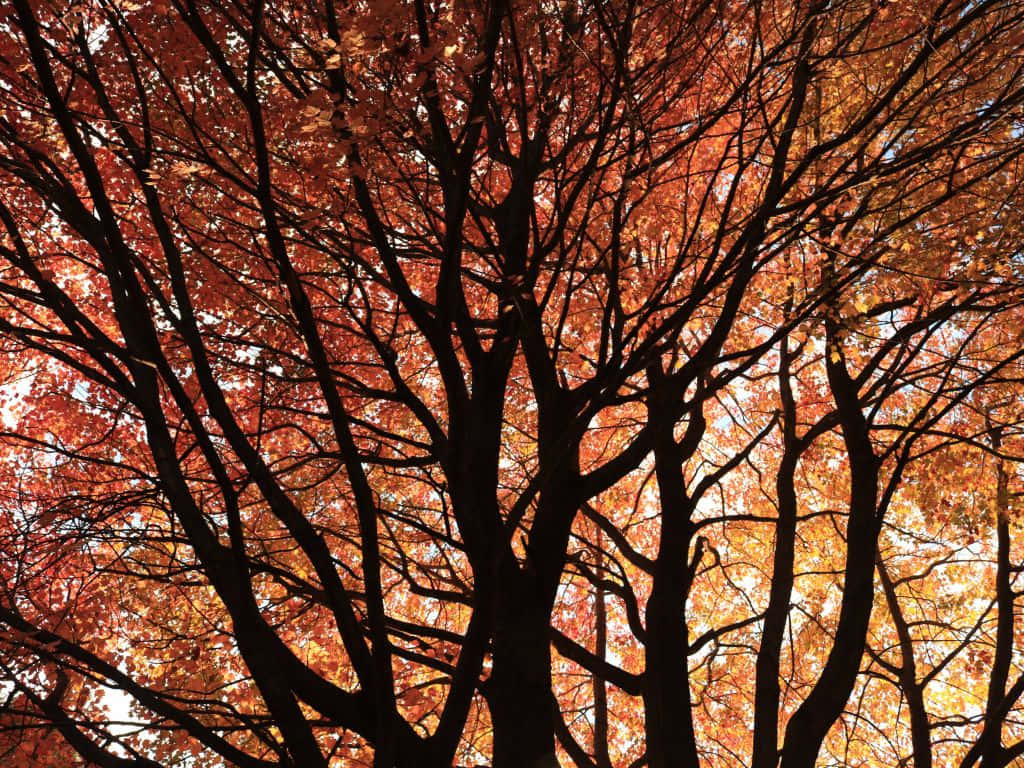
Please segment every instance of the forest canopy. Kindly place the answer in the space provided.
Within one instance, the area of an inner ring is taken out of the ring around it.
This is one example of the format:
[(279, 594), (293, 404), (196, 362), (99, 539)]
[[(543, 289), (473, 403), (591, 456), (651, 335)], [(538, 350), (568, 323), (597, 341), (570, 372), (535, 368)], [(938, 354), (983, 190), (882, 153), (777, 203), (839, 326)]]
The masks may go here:
[(0, 5), (0, 761), (21, 768), (320, 768), (367, 765), (376, 768), (757, 768), (835, 766), (1002, 768), (1024, 761), (1024, 622), (1021, 611), (1024, 378), (1024, 4), (1016, 0), (143, 0), (11, 0)]

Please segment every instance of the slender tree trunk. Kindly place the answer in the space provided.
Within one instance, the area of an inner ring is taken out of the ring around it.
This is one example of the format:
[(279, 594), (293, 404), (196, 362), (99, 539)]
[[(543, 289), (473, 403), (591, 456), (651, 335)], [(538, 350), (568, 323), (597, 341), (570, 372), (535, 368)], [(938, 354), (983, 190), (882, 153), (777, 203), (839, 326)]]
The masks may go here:
[(696, 768), (699, 764), (692, 714), (688, 670), (688, 630), (686, 622), (686, 605), (691, 579), (688, 557), (693, 530), (690, 518), (694, 503), (687, 495), (683, 470), (685, 461), (696, 449), (706, 426), (698, 405), (693, 413), (681, 443), (677, 443), (673, 431), (674, 419), (668, 417), (673, 408), (671, 392), (661, 391), (662, 373), (653, 369), (648, 373), (652, 384), (652, 394), (648, 405), (651, 422), (662, 426), (654, 447), (655, 471), (661, 506), (661, 528), (658, 554), (654, 564), (652, 591), (646, 606), (646, 664), (643, 679), (643, 694), (648, 764), (652, 768)]
[(796, 530), (796, 498), (793, 489), (793, 475), (796, 460), (787, 456), (780, 467), (776, 483), (779, 496), (779, 517), (776, 525), (775, 546), (770, 594), (756, 664), (754, 726), (752, 768), (774, 768), (778, 762), (779, 695), (780, 656), (787, 623), (794, 580), (793, 573)]
[(882, 519), (878, 506), (878, 463), (872, 449), (868, 423), (862, 411), (855, 383), (848, 374), (833, 329), (829, 328), (827, 364), (829, 382), (838, 408), (842, 433), (850, 467), (850, 494), (843, 596), (834, 643), (816, 684), (788, 723), (782, 753), (781, 768), (813, 768), (820, 748), (829, 730), (842, 713), (859, 673), (874, 597), (873, 582), (877, 539)]
[[(593, 679), (594, 711), (594, 723), (592, 751), (597, 768), (613, 768), (609, 750), (609, 718), (607, 692), (605, 681), (594, 674)], [(605, 602), (605, 589), (601, 586), (596, 586), (594, 591), (595, 611), (595, 655), (603, 661), (606, 657), (607, 649), (607, 608)], [(603, 566), (603, 538), (599, 529), (595, 532), (598, 546), (597, 557), (598, 574)]]
[(901, 655), (900, 682), (910, 715), (911, 736), (914, 768), (932, 768), (932, 753), (929, 721), (924, 702), (924, 686), (918, 681), (910, 629), (899, 605), (896, 590), (883, 561), (879, 557), (877, 565), (879, 576), (890, 612), (897, 632)]
[(794, 479), (799, 452), (796, 436), (796, 408), (790, 383), (790, 358), (787, 344), (783, 342), (780, 352), (779, 385), (782, 405), (783, 453), (776, 477), (776, 490), (778, 506), (771, 587), (756, 664), (754, 726), (752, 758), (752, 768), (775, 768), (778, 762), (779, 687), (780, 658), (794, 581), (794, 552), (796, 535), (797, 507)]
[(662, 523), (661, 545), (655, 565), (654, 587), (648, 600), (646, 614), (646, 665), (644, 675), (643, 694), (648, 762), (651, 768), (695, 768), (699, 765), (693, 724), (688, 676), (688, 651), (685, 606), (688, 580), (686, 555), (690, 539), (690, 525), (688, 520), (668, 519), (666, 515)]
[[(1013, 653), (1015, 623), (1014, 619), (1015, 599), (1011, 580), (1012, 572), (1010, 557), (1011, 538), (1007, 511), (1009, 503), (1007, 473), (1000, 459), (997, 468), (997, 490), (996, 509), (997, 555), (996, 586), (998, 615), (997, 620), (995, 653), (990, 677), (983, 733), (981, 739), (981, 768), (1000, 768), (1002, 764), (1002, 730), (1005, 712), (1003, 707)], [(997, 431), (992, 437), (993, 447), (998, 450), (1001, 442)]]

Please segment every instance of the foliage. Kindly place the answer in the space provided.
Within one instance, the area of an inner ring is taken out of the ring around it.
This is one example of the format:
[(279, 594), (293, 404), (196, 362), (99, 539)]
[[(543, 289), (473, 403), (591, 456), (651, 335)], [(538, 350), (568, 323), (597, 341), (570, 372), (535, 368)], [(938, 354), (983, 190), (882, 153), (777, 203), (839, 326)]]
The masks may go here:
[(1008, 766), (1024, 756), (1024, 659), (1018, 610), (1022, 433), (1024, 6), (1013, 0), (779, 2), (715, 0), (556, 1), (14, 0), (0, 7), (0, 575), (0, 751), (17, 766), (183, 766), (637, 766)]

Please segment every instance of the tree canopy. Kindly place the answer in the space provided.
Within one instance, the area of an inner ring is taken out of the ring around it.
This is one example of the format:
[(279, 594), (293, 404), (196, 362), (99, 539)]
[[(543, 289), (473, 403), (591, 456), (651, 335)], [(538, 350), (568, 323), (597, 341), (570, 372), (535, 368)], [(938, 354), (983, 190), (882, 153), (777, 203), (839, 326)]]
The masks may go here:
[(1024, 492), (1024, 4), (1016, 0), (354, 0), (9, 0), (0, 15), (0, 760), (23, 767), (419, 768), (945, 766), (1000, 768), (1024, 760), (1024, 621), (1019, 620), (1024, 550), (1018, 502)]

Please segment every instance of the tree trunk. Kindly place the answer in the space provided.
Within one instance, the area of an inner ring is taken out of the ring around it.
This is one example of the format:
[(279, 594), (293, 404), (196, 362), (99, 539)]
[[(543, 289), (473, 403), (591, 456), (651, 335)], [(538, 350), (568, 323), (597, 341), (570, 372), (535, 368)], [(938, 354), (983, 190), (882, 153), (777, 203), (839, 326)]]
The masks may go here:
[(829, 382), (837, 405), (842, 433), (850, 465), (850, 494), (843, 596), (833, 645), (816, 685), (788, 722), (782, 754), (782, 768), (813, 768), (820, 748), (829, 730), (842, 713), (860, 669), (874, 597), (874, 576), (877, 540), (881, 524), (881, 513), (878, 507), (878, 463), (872, 449), (868, 423), (862, 411), (855, 383), (848, 374), (832, 328), (828, 340), (830, 351), (826, 363)]
[(651, 420), (661, 426), (654, 447), (655, 471), (661, 506), (661, 528), (658, 554), (654, 566), (652, 591), (646, 607), (646, 663), (643, 682), (648, 765), (652, 768), (696, 768), (699, 764), (692, 716), (688, 668), (688, 630), (686, 622), (686, 603), (691, 583), (690, 567), (687, 560), (692, 536), (691, 514), (695, 502), (687, 496), (683, 470), (686, 459), (694, 453), (706, 426), (698, 403), (692, 412), (682, 443), (677, 443), (673, 433), (674, 418), (668, 418), (673, 406), (671, 391), (664, 391), (662, 374), (652, 369), (648, 374), (654, 384), (648, 406)]
[(555, 708), (551, 685), (550, 604), (534, 573), (527, 569), (506, 581), (499, 603), (499, 622), (495, 629), (493, 644), (493, 671), (487, 686), (487, 695), (493, 727), (493, 768), (556, 768), (558, 764), (555, 757), (554, 720), (559, 715)]

